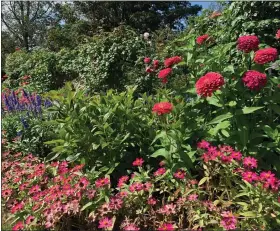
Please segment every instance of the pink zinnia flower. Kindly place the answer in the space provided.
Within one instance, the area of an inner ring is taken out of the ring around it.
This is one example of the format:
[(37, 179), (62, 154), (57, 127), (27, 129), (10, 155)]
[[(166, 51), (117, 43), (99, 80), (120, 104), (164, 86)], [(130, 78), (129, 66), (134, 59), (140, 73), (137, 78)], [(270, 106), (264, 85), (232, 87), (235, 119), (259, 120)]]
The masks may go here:
[(139, 228), (134, 224), (127, 224), (124, 228), (124, 230), (129, 231), (137, 231), (141, 229)]
[(132, 164), (133, 166), (137, 166), (141, 167), (143, 165), (144, 161), (142, 158), (136, 158), (136, 159)]
[(107, 217), (104, 218), (99, 221), (99, 225), (98, 228), (106, 228), (104, 229), (109, 228), (113, 225), (112, 219), (110, 219)]
[(96, 188), (97, 187), (98, 188), (103, 187), (110, 184), (110, 182), (109, 178), (101, 178), (95, 181)]
[(244, 180), (250, 183), (254, 181), (257, 181), (259, 179), (256, 173), (250, 171), (246, 171), (241, 174), (243, 179)]
[(82, 177), (80, 180), (79, 184), (78, 184), (80, 188), (84, 189), (88, 186), (90, 182), (89, 181), (86, 177)]
[(158, 202), (157, 201), (155, 198), (151, 197), (149, 198), (148, 199), (148, 204), (150, 205), (154, 205)]
[(255, 158), (251, 157), (246, 157), (243, 159), (243, 163), (244, 167), (251, 168), (249, 169), (257, 168), (257, 160)]
[(124, 183), (128, 181), (129, 177), (130, 176), (122, 176), (121, 178), (120, 176), (118, 183), (118, 187), (121, 188), (124, 184)]
[(176, 205), (174, 204), (166, 204), (168, 205), (164, 205), (160, 210), (159, 208), (159, 213), (165, 214), (166, 215), (175, 214), (176, 212)]
[(232, 156), (230, 156), (222, 155), (221, 157), (221, 161), (224, 163), (231, 163), (232, 159), (233, 159)]
[(167, 223), (165, 223), (161, 225), (158, 229), (158, 231), (173, 231), (175, 229), (173, 225), (174, 224)]
[(28, 225), (32, 223), (35, 219), (35, 217), (30, 215), (26, 218), (26, 224)]
[(19, 221), (13, 226), (12, 230), (14, 231), (23, 230), (24, 228), (24, 223), (21, 221)]
[(222, 212), (221, 217), (222, 215), (221, 226), (222, 226), (227, 230), (232, 230), (236, 229), (237, 220), (235, 216), (230, 212), (228, 211), (224, 211), (226, 212)]
[(198, 197), (198, 195), (196, 194), (192, 194), (188, 196), (188, 200), (192, 201), (196, 201)]
[(121, 191), (116, 195), (122, 198), (126, 197), (128, 194), (128, 192), (126, 191)]
[(240, 152), (234, 151), (231, 153), (231, 157), (236, 160), (239, 161), (240, 161), (242, 157), (242, 153)]
[(140, 191), (143, 190), (143, 186), (145, 186), (143, 184), (139, 182), (137, 182), (133, 183), (133, 184), (129, 186), (129, 190), (132, 192), (136, 191)]
[(123, 203), (122, 199), (121, 199), (117, 197), (112, 197), (109, 203), (109, 205), (110, 209), (115, 210), (117, 210), (121, 208)]
[(163, 175), (166, 171), (166, 169), (164, 168), (159, 168), (155, 173), (154, 171), (154, 176), (158, 176)]
[(210, 143), (204, 140), (201, 140), (199, 143), (198, 141), (197, 148), (204, 149), (208, 149), (210, 147)]
[(7, 189), (2, 191), (2, 196), (3, 198), (7, 198), (11, 196), (12, 192), (12, 189)]
[(275, 173), (274, 175), (271, 171), (264, 171), (260, 173), (260, 180), (265, 181), (268, 179), (273, 178), (275, 177)]
[(180, 179), (184, 179), (186, 175), (186, 172), (183, 170), (180, 169), (178, 170), (173, 174), (175, 178)]

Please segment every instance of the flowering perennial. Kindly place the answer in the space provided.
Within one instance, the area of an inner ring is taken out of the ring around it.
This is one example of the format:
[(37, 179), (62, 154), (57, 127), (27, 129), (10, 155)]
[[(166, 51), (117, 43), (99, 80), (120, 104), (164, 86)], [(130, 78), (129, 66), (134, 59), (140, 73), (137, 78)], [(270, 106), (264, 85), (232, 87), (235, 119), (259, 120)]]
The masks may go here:
[(258, 48), (259, 44), (259, 40), (257, 36), (250, 35), (247, 35), (239, 37), (237, 42), (238, 44), (238, 49), (246, 53), (249, 53), (251, 51), (256, 51)]
[(259, 71), (252, 70), (250, 70), (245, 73), (244, 74), (242, 80), (246, 87), (247, 86), (250, 90), (254, 91), (258, 91), (263, 88), (266, 84), (267, 83), (267, 79), (266, 74), (258, 72)]
[(197, 81), (195, 85), (197, 94), (202, 96), (203, 97), (208, 97), (212, 96), (213, 92), (221, 88), (221, 86), (223, 86), (225, 82), (223, 76), (218, 73), (212, 72), (210, 72), (203, 76)]
[(276, 48), (266, 48), (256, 51), (254, 58), (254, 62), (258, 64), (265, 64), (276, 60), (278, 55), (277, 50)]
[(173, 109), (173, 105), (171, 103), (167, 102), (159, 102), (161, 103), (157, 103), (153, 106), (152, 111), (158, 114), (159, 115), (167, 114), (171, 113), (172, 109)]

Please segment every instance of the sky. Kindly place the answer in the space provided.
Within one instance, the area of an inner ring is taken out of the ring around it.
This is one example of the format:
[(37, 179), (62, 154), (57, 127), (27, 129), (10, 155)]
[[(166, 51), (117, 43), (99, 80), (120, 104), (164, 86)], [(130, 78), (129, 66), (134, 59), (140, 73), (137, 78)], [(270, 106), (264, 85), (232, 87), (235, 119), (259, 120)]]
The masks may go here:
[(203, 5), (202, 6), (204, 9), (210, 7), (208, 6), (212, 3), (210, 2), (216, 2), (214, 1), (189, 1), (194, 5), (195, 4), (199, 5)]

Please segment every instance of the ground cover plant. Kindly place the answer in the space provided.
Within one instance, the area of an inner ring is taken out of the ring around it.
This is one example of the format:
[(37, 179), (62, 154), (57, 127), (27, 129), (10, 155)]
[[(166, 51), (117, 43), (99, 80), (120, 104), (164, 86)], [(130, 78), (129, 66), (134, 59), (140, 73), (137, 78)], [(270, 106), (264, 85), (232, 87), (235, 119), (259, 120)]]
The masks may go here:
[[(9, 71), (2, 78), (3, 88), (2, 95), (2, 204), (4, 227), (13, 230), (173, 230), (179, 229), (196, 230), (272, 230), (280, 227), (280, 79), (279, 46), (280, 40), (278, 22), (273, 13), (261, 14), (257, 19), (254, 15), (259, 8), (257, 3), (249, 4), (231, 3), (220, 12), (206, 11), (189, 23), (187, 30), (171, 41), (162, 50), (151, 33), (145, 33), (137, 38), (135, 32), (122, 26), (114, 31), (105, 33), (108, 37), (101, 35), (72, 49), (63, 49), (58, 52), (42, 51), (28, 53), (19, 49), (5, 60)], [(247, 16), (257, 28), (249, 24), (241, 14), (248, 10)], [(266, 3), (263, 10), (276, 8), (276, 4)], [(263, 26), (267, 19), (276, 28), (267, 28)], [(66, 74), (62, 79), (56, 79), (57, 72)]]

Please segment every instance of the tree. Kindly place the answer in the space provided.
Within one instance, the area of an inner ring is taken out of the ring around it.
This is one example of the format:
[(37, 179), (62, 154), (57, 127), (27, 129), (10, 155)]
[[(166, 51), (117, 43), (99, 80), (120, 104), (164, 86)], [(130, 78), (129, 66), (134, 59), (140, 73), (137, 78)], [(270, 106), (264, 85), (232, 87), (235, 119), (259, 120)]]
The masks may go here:
[(20, 1), (15, 1), (11, 2), (2, 2), (2, 10), (1, 15), (2, 27), (2, 31), (6, 31), (12, 34), (15, 39), (20, 45), (22, 47), (28, 50), (33, 47), (42, 43), (48, 27), (55, 23), (55, 18), (53, 13), (52, 15), (52, 7), (53, 3), (49, 2), (42, 2)]
[(114, 2), (108, 1), (106, 2), (74, 2), (74, 5), (78, 12), (81, 12), (82, 17), (89, 23), (92, 31), (96, 31), (98, 27), (102, 27), (104, 30), (109, 31), (122, 24), (128, 25), (142, 32), (149, 31), (154, 31), (160, 28), (167, 26), (171, 27), (173, 29), (182, 29), (184, 26), (181, 19), (187, 19), (191, 15), (196, 15), (201, 10), (201, 6), (196, 5), (192, 6), (190, 2), (186, 1), (170, 2), (150, 2), (146, 1), (132, 2)]

